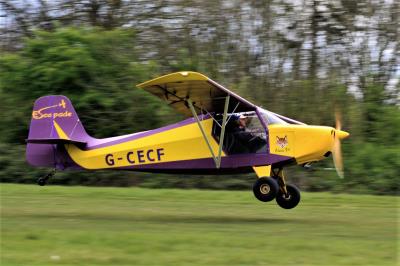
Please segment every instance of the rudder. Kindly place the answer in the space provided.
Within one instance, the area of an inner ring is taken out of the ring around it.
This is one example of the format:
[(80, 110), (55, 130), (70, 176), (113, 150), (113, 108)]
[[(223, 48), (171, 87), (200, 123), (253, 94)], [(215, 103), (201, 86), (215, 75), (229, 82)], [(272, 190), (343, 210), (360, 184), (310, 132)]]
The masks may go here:
[(88, 141), (91, 137), (86, 132), (76, 112), (73, 107), (71, 101), (65, 96), (59, 95), (43, 96), (35, 101), (29, 131), (28, 141), (26, 152), (27, 161), (32, 165), (37, 166), (56, 166), (59, 162), (61, 157), (64, 162), (67, 157), (64, 150), (60, 144), (69, 143), (73, 143), (78, 145), (85, 146)]

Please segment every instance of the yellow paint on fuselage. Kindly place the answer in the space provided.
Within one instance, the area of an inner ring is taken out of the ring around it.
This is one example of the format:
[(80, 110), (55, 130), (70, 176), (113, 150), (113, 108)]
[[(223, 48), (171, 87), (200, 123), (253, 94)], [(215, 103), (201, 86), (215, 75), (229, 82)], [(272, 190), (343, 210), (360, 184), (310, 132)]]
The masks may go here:
[(253, 166), (253, 170), (254, 170), (258, 178), (264, 177), (268, 177), (271, 176), (271, 165), (267, 165), (265, 166)]
[[(67, 144), (66, 149), (73, 161), (82, 167), (88, 169), (98, 169), (130, 166), (135, 165), (140, 165), (164, 162), (168, 162), (206, 158), (210, 158), (211, 154), (196, 122), (193, 123), (137, 139), (106, 147), (89, 150), (83, 150), (72, 144)], [(211, 135), (211, 131), (213, 120), (210, 118), (201, 122), (212, 147), (214, 154), (218, 154), (218, 144)], [(221, 156), (226, 156), (223, 152)]]
[[(99, 169), (121, 167), (125, 167), (135, 165), (141, 165), (164, 162), (169, 162), (207, 158), (212, 158), (211, 154), (196, 122), (161, 132), (137, 139), (101, 148), (90, 150), (83, 150), (72, 144), (66, 144), (65, 146), (68, 153), (75, 163), (86, 169)], [(294, 158), (298, 164), (302, 164), (319, 160), (324, 159), (327, 152), (332, 150), (334, 143), (334, 128), (323, 126), (295, 125), (291, 124), (275, 124), (268, 126), (269, 136), (270, 153)], [(201, 122), (211, 146), (214, 154), (218, 154), (218, 144), (211, 135), (213, 120), (210, 118)], [(54, 122), (55, 128), (61, 139), (68, 139), (68, 137), (58, 124)], [(341, 131), (336, 131), (337, 134), (341, 134), (342, 138), (347, 137), (348, 133)], [(265, 169), (254, 169), (264, 174)], [(226, 155), (223, 151), (221, 156), (225, 157)]]
[(331, 127), (321, 126), (297, 125), (279, 125), (277, 124), (268, 126), (269, 132), (270, 153), (280, 155), (294, 157), (299, 165), (309, 162), (317, 161), (325, 158), (324, 156), (327, 152), (332, 150), (334, 139), (334, 134), (335, 129)]

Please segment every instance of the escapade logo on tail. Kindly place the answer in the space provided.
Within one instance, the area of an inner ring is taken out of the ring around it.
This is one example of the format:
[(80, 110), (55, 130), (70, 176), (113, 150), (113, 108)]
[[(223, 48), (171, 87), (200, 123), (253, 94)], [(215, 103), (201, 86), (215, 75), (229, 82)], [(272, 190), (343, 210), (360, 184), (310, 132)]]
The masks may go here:
[(34, 119), (53, 118), (58, 118), (71, 117), (72, 115), (72, 113), (66, 110), (65, 112), (47, 113), (41, 113), (44, 111), (48, 109), (59, 107), (61, 107), (64, 109), (66, 109), (66, 104), (64, 100), (62, 99), (60, 103), (55, 105), (45, 107), (38, 110), (34, 110), (32, 113), (32, 118)]

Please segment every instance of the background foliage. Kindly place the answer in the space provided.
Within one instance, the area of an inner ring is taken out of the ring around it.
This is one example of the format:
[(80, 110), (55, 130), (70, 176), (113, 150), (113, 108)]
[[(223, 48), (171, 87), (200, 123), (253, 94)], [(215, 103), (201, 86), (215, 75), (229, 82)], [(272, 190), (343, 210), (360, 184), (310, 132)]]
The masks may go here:
[[(334, 125), (334, 111), (337, 107), (342, 113), (344, 130), (351, 132), (351, 137), (343, 142), (346, 179), (337, 179), (331, 160), (320, 161), (311, 172), (300, 168), (288, 168), (289, 178), (304, 189), (315, 191), (325, 190), (383, 194), (399, 192), (400, 144), (399, 82), (400, 70), (399, 41), (399, 3), (389, 1), (378, 5), (367, 1), (235, 1), (97, 1), (60, 0), (56, 1), (0, 1), (0, 43), (1, 47), (0, 70), (0, 110), (1, 116), (0, 139), (0, 174), (2, 182), (31, 183), (46, 170), (29, 168), (24, 159), (24, 142), (27, 135), (33, 101), (40, 96), (48, 94), (63, 94), (71, 99), (88, 132), (95, 137), (106, 137), (154, 128), (181, 120), (180, 116), (153, 97), (135, 88), (137, 84), (159, 75), (181, 70), (199, 71), (259, 105), (273, 111), (309, 124)], [(164, 187), (193, 187), (223, 189), (242, 189), (251, 187), (254, 176), (209, 177), (171, 176), (122, 172), (100, 171), (96, 173), (59, 172), (53, 183), (70, 184)]]

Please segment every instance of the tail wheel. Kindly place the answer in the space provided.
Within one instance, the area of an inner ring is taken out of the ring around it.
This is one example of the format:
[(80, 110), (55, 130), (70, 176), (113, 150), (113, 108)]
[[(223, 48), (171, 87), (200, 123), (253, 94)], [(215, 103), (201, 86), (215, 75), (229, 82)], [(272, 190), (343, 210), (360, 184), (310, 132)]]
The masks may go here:
[(275, 180), (269, 177), (264, 177), (260, 178), (254, 183), (253, 188), (253, 192), (256, 198), (261, 201), (266, 202), (271, 201), (276, 197), (279, 190), (279, 186)]
[(37, 181), (38, 185), (42, 186), (46, 185), (46, 179), (44, 178), (39, 178)]
[(52, 171), (45, 176), (44, 177), (40, 177), (37, 181), (38, 185), (42, 186), (46, 185), (47, 181), (55, 175), (57, 171), (57, 169), (53, 169)]
[(291, 209), (297, 206), (300, 201), (300, 191), (296, 186), (289, 184), (286, 185), (287, 194), (286, 194), (280, 190), (277, 195), (276, 197), (276, 201), (279, 206), (285, 209)]

